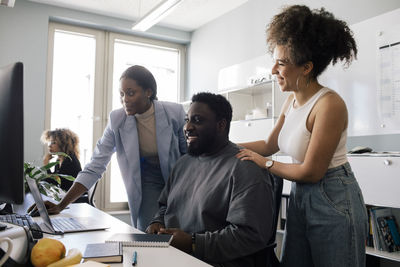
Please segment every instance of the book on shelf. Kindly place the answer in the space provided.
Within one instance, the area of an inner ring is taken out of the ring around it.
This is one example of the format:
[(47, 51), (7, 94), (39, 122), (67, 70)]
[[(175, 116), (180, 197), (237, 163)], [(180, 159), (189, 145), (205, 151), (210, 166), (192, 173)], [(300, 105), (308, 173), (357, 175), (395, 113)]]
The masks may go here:
[(373, 211), (373, 208), (372, 208), (369, 210), (370, 214), (370, 222), (372, 231), (372, 235), (373, 247), (378, 250), (380, 250), (378, 234), (376, 225), (375, 224), (375, 219)]
[(371, 214), (371, 207), (369, 206), (367, 206), (368, 222), (368, 233), (366, 242), (366, 246), (373, 247), (375, 247), (374, 243), (373, 226), (373, 222)]
[(119, 263), (123, 261), (123, 251), (122, 244), (120, 243), (94, 243), (90, 244), (87, 244), (86, 248), (83, 254), (83, 260), (84, 262), (89, 261), (93, 261), (105, 263)]
[(400, 247), (400, 238), (399, 229), (396, 218), (395, 216), (391, 216), (387, 217), (387, 223), (389, 226), (390, 231), (392, 235), (394, 242), (396, 245), (396, 246)]
[(115, 234), (105, 241), (108, 243), (113, 242), (117, 242), (122, 243), (123, 246), (131, 246), (154, 247), (168, 247), (172, 240), (173, 236), (166, 234), (149, 234), (129, 233), (119, 233)]
[(385, 218), (388, 218), (386, 217), (380, 217), (378, 218), (377, 218), (379, 233), (382, 237), (383, 241), (384, 242), (383, 247), (385, 251), (392, 252), (396, 251), (395, 244), (392, 236), (391, 235), (389, 227)]
[[(396, 216), (391, 212), (395, 212), (391, 208), (385, 207), (370, 207), (369, 212), (371, 217), (370, 220), (370, 226), (372, 230), (374, 248), (382, 251), (393, 252), (400, 251), (400, 241), (399, 228), (397, 222)], [(367, 243), (368, 245), (368, 238)]]
[(392, 215), (392, 213), (391, 208), (378, 207), (375, 207), (371, 208), (371, 214), (373, 222), (373, 229), (374, 241), (375, 241), (374, 245), (375, 249), (383, 251), (388, 251), (388, 249), (383, 236), (380, 229), (378, 221), (378, 218)]
[(397, 223), (395, 217), (391, 215), (392, 216), (381, 217), (377, 218), (380, 230), (380, 234), (382, 234), (383, 239), (385, 243), (385, 245), (386, 251), (391, 252), (398, 251), (400, 250), (399, 237)]

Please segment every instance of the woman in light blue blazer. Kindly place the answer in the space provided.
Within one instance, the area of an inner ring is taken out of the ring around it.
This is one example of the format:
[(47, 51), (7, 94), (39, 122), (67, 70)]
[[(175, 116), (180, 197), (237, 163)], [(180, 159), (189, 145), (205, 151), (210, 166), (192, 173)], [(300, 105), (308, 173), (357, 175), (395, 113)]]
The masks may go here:
[(181, 104), (156, 100), (157, 88), (156, 82), (150, 71), (143, 67), (135, 65), (129, 68), (123, 73), (120, 79), (120, 95), (123, 108), (115, 110), (110, 113), (108, 124), (104, 131), (103, 136), (98, 141), (90, 161), (78, 175), (73, 185), (61, 202), (56, 205), (48, 203), (49, 213), (58, 213), (69, 204), (94, 185), (104, 172), (114, 152), (116, 152), (119, 166), (128, 196), (128, 202), (131, 213), (132, 224), (137, 228), (144, 231), (153, 216), (158, 210), (158, 198), (173, 166), (180, 156), (186, 153), (186, 143), (183, 131), (185, 113)]

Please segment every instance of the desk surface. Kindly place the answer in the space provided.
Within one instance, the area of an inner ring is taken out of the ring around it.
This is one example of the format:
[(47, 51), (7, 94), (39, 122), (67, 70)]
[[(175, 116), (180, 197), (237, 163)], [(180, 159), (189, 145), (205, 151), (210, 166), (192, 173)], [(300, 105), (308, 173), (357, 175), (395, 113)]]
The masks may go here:
[[(67, 250), (73, 248), (77, 248), (83, 253), (87, 243), (101, 243), (116, 233), (129, 233), (140, 232), (140, 231), (108, 214), (89, 205), (84, 203), (75, 203), (69, 205), (70, 208), (64, 210), (58, 215), (50, 216), (53, 217), (61, 216), (70, 217), (93, 217), (103, 221), (112, 226), (106, 230), (64, 234), (63, 236), (46, 235), (44, 236), (60, 240), (65, 245)], [(138, 259), (137, 267), (149, 267), (162, 266), (167, 267), (171, 266), (178, 267), (185, 267), (189, 266), (194, 267), (211, 266), (171, 246), (167, 248), (141, 247), (124, 247), (123, 251), (124, 255), (124, 262), (121, 264), (109, 264), (112, 266), (132, 266), (131, 263), (133, 252), (136, 250), (138, 254)], [(41, 218), (35, 218), (38, 222)]]

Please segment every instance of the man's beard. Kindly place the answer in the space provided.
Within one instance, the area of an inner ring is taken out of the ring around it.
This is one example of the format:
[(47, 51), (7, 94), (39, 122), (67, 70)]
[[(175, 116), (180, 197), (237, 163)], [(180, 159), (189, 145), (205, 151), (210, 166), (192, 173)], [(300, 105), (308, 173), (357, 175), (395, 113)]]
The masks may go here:
[(199, 156), (205, 153), (212, 151), (215, 141), (215, 134), (210, 134), (206, 136), (205, 136), (199, 141), (195, 141), (194, 144), (189, 144), (188, 149), (188, 154), (192, 156)]

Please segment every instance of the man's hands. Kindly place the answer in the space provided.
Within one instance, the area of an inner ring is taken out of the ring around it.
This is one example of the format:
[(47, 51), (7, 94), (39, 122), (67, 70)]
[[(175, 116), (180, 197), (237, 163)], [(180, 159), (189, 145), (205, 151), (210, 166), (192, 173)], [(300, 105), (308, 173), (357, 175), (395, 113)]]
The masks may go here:
[(160, 231), (160, 229), (166, 227), (160, 223), (153, 223), (149, 225), (146, 230), (146, 233), (153, 234), (158, 234)]
[(171, 245), (189, 254), (192, 253), (192, 239), (191, 234), (189, 234), (177, 228), (164, 228), (164, 226), (160, 223), (152, 223), (146, 230), (147, 233), (154, 234), (168, 234), (173, 235), (173, 239), (172, 240)]
[(169, 234), (173, 235), (173, 239), (172, 240), (171, 245), (189, 254), (192, 253), (192, 241), (191, 234), (189, 234), (177, 228), (170, 228), (164, 229), (166, 228), (161, 228), (159, 232), (161, 234)]

